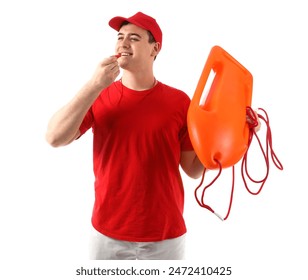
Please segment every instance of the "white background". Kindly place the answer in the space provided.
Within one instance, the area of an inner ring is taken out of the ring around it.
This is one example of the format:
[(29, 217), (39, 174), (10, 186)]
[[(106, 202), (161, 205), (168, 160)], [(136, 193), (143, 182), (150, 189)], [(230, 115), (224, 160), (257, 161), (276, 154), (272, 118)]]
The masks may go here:
[[(258, 1), (230, 0), (202, 1), (198, 0), (180, 1), (134, 1), (70, 0), (55, 1), (16, 0), (0, 2), (0, 108), (1, 135), (0, 156), (1, 165), (0, 186), (0, 248), (1, 262), (0, 277), (4, 279), (21, 279), (39, 276), (43, 279), (74, 279), (74, 270), (87, 262), (88, 236), (93, 199), (93, 189), (91, 131), (68, 147), (56, 149), (49, 147), (44, 139), (47, 123), (52, 114), (69, 100), (90, 77), (100, 60), (112, 54), (116, 40), (116, 32), (108, 26), (109, 19), (115, 16), (131, 16), (139, 10), (156, 18), (163, 31), (163, 48), (155, 63), (156, 79), (181, 89), (192, 97), (207, 56), (212, 46), (220, 45), (244, 65), (254, 75), (253, 108), (265, 108), (270, 117), (274, 149), (285, 168), (281, 172), (271, 164), (270, 176), (260, 196), (251, 196), (244, 188), (238, 166), (233, 205), (229, 219), (223, 223), (209, 212), (199, 207), (194, 199), (193, 192), (199, 181), (190, 179), (183, 175), (186, 192), (185, 216), (188, 228), (187, 241), (187, 260), (180, 265), (231, 266), (234, 275), (225, 279), (307, 279), (307, 180), (306, 163), (307, 153), (306, 112), (308, 48), (307, 37), (308, 22), (305, 1)], [(213, 193), (219, 189), (214, 199), (208, 202), (223, 216), (227, 209), (231, 180), (227, 178), (223, 188), (215, 184), (208, 192)], [(258, 170), (264, 166), (263, 160), (250, 161), (251, 170)]]

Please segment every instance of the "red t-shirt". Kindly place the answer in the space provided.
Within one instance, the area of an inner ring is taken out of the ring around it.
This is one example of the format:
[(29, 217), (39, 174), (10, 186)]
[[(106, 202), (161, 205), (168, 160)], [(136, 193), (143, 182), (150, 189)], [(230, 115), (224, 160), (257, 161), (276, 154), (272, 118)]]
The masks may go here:
[(184, 199), (184, 191), (179, 169), (181, 151), (193, 150), (187, 131), (187, 112), (190, 102), (189, 97), (183, 92), (159, 82), (154, 88), (143, 91), (135, 91), (125, 87), (119, 80), (112, 84), (101, 93), (86, 115), (80, 127), (81, 134), (85, 133), (88, 129), (92, 127), (94, 137), (93, 148), (93, 158), (95, 181), (95, 199), (92, 218), (93, 227), (103, 234), (116, 239), (139, 242), (148, 241), (160, 241), (166, 239), (179, 237), (187, 231), (183, 217)]

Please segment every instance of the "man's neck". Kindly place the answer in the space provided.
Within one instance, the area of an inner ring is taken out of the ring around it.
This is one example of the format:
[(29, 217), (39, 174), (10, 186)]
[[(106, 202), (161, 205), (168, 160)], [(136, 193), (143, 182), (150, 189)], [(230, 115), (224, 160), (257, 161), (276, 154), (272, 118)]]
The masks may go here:
[(142, 73), (137, 74), (125, 71), (122, 76), (121, 81), (123, 85), (131, 89), (139, 91), (144, 90), (146, 90), (154, 87), (155, 86), (157, 82), (153, 74), (153, 73), (146, 74)]

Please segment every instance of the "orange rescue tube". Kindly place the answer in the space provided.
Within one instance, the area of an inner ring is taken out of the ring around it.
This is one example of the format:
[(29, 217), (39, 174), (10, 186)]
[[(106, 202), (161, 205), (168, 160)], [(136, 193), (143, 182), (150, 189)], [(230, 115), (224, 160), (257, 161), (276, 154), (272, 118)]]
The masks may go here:
[[(187, 118), (188, 126), (188, 130), (192, 144), (197, 155), (205, 168), (214, 169), (230, 167), (236, 164), (243, 156), (247, 150), (248, 146), (249, 127), (246, 121), (246, 108), (251, 105), (253, 77), (250, 72), (222, 48), (218, 46), (214, 46), (211, 50), (202, 72), (190, 105)], [(214, 75), (213, 81), (206, 96), (205, 100), (202, 100), (205, 86), (212, 71)]]

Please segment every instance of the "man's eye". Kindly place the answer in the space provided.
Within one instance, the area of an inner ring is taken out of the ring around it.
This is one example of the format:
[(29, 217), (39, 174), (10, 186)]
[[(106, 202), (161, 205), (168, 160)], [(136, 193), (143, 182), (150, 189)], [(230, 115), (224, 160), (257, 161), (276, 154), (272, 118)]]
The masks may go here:
[(131, 41), (139, 41), (139, 38), (135, 37), (131, 37)]

